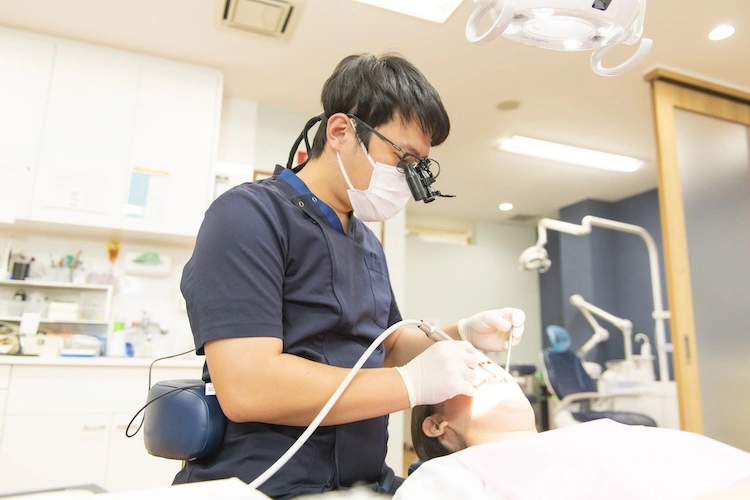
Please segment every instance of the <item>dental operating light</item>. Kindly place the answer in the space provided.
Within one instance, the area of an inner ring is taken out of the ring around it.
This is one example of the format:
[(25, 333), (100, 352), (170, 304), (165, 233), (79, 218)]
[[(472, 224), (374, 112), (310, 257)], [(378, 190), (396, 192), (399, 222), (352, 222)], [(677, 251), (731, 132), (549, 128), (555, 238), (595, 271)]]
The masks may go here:
[[(548, 49), (568, 51), (593, 50), (590, 61), (591, 69), (601, 76), (615, 76), (624, 73), (643, 61), (650, 51), (653, 41), (647, 38), (642, 38), (647, 0), (474, 0), (478, 5), (466, 24), (466, 37), (469, 42), (482, 45), (490, 43), (502, 36), (518, 42)], [(619, 44), (633, 45), (640, 41), (637, 50), (628, 60), (614, 67), (604, 67), (601, 60), (609, 50)], [(479, 24), (489, 16), (491, 26), (481, 34)]]

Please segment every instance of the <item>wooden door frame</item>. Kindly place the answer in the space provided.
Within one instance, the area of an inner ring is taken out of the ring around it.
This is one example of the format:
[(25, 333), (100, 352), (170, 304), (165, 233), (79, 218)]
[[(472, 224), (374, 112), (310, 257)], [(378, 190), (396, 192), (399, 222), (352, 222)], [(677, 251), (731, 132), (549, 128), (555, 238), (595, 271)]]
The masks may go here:
[(675, 108), (750, 126), (750, 93), (665, 69), (656, 69), (645, 75), (645, 80), (650, 82), (657, 149), (659, 202), (661, 219), (673, 355), (673, 363), (678, 395), (678, 402), (681, 428), (687, 431), (704, 433), (693, 306), (682, 188), (679, 168), (675, 116)]

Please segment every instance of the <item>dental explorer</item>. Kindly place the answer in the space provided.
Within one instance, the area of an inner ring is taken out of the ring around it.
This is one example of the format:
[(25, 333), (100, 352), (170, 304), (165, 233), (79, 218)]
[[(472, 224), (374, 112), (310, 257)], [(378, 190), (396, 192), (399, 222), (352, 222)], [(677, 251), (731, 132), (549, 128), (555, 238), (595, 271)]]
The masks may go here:
[[(417, 327), (427, 335), (427, 337), (436, 342), (441, 341), (455, 340), (439, 328), (422, 321)], [(496, 364), (487, 357), (487, 361), (480, 364), (480, 367), (489, 373), (494, 377), (501, 377), (503, 373), (499, 373), (496, 369)], [(509, 366), (510, 352), (510, 341), (509, 343), (508, 356), (507, 360), (506, 371)]]

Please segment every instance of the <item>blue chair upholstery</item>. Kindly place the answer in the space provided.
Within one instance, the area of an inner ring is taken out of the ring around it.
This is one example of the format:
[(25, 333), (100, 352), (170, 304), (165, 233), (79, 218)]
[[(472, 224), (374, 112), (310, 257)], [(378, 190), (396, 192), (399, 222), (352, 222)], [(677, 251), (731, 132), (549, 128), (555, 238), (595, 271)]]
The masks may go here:
[(203, 457), (213, 452), (223, 439), (226, 426), (226, 418), (222, 411), (215, 395), (206, 395), (206, 384), (202, 379), (194, 380), (170, 380), (158, 382), (151, 387), (144, 411), (144, 444), (149, 454), (164, 458), (187, 461)]
[(563, 352), (568, 351), (571, 345), (571, 340), (569, 332), (563, 327), (556, 325), (548, 325), (545, 330), (551, 345), (552, 350), (556, 352)]
[(422, 460), (418, 460), (410, 464), (410, 465), (407, 470), (407, 476), (410, 475), (420, 467), (424, 461)]

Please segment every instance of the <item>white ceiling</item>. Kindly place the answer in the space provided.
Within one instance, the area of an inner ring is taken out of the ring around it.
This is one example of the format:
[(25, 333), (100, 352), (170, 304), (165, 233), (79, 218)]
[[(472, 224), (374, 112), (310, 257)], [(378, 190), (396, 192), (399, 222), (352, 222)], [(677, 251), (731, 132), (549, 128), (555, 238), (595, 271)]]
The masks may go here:
[[(338, 61), (348, 54), (396, 50), (416, 64), (428, 77), (441, 94), (453, 122), (450, 138), (431, 153), (444, 167), (435, 188), (458, 196), (428, 204), (410, 203), (406, 213), (417, 216), (464, 217), (502, 221), (521, 215), (557, 217), (557, 209), (587, 198), (615, 201), (656, 187), (656, 155), (649, 88), (642, 76), (657, 65), (749, 91), (750, 87), (750, 0), (650, 0), (645, 21), (645, 35), (655, 41), (652, 52), (638, 69), (617, 77), (601, 77), (589, 70), (589, 52), (557, 52), (520, 44), (502, 38), (486, 46), (474, 46), (464, 39), (465, 24), (476, 4), (466, 0), (443, 26), (346, 0), (290, 0), (295, 6), (287, 32), (277, 39), (221, 26), (224, 0), (0, 0), (0, 24), (217, 68), (225, 74), (225, 97), (244, 98), (310, 115), (320, 112), (319, 95), (321, 86)], [(518, 134), (639, 157), (648, 163), (636, 173), (606, 172), (529, 159), (495, 150), (492, 145), (500, 136)], [(710, 42), (706, 36), (714, 26), (727, 22), (737, 25), (737, 33), (726, 41)], [(604, 65), (614, 65), (628, 58), (635, 47), (622, 45), (605, 58)], [(522, 102), (517, 110), (498, 111), (495, 104), (510, 99)], [(497, 210), (499, 202), (512, 202), (516, 207), (511, 213)]]

